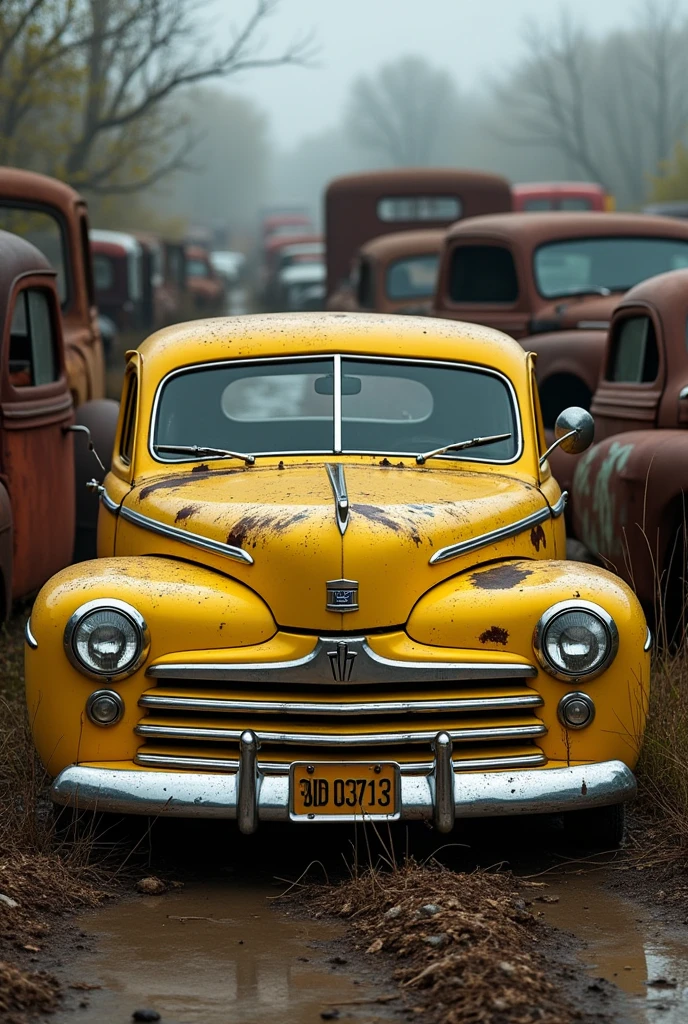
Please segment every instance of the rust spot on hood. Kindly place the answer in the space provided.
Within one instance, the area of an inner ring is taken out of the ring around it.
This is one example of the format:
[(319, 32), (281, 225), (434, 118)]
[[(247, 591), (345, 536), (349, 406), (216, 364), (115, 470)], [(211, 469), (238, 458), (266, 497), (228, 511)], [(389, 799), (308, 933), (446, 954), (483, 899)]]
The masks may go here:
[(180, 509), (175, 516), (175, 522), (183, 521), (195, 514), (199, 510), (199, 506), (191, 504)]
[(484, 644), (491, 643), (506, 645), (508, 641), (509, 635), (507, 629), (494, 625), (483, 632), (478, 638), (480, 642)]
[(351, 509), (373, 522), (379, 523), (398, 533), (402, 528), (402, 524), (396, 520), (385, 510), (377, 506), (364, 504), (353, 504)]
[(175, 490), (187, 484), (194, 483), (200, 479), (212, 478), (234, 475), (245, 471), (244, 467), (235, 469), (217, 470), (211, 470), (200, 465), (183, 474), (157, 479), (141, 488), (137, 496), (137, 502), (142, 502), (151, 494), (159, 490)]
[(191, 472), (194, 473), (208, 472), (209, 468), (208, 464), (201, 463), (197, 465), (192, 468)]
[(530, 539), (535, 550), (539, 552), (541, 544), (544, 549), (548, 546), (545, 533), (541, 524), (539, 524), (531, 529)]
[(532, 570), (522, 569), (507, 563), (494, 566), (486, 571), (473, 573), (470, 578), (472, 585), (479, 589), (492, 590), (507, 590), (516, 587), (532, 574)]
[(271, 533), (278, 534), (283, 533), (296, 524), (308, 518), (308, 511), (303, 511), (292, 513), (262, 511), (245, 516), (232, 527), (227, 537), (227, 543), (232, 546), (241, 547), (248, 543), (255, 547), (260, 536)]

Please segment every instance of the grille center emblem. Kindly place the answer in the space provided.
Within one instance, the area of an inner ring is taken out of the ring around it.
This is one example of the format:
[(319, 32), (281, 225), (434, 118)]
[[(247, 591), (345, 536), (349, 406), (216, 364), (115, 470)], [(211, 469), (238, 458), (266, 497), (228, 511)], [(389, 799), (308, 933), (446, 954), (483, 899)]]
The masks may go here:
[(343, 613), (357, 611), (359, 607), (358, 604), (358, 582), (345, 579), (341, 579), (326, 582), (327, 594), (327, 602), (326, 606), (328, 610)]
[(341, 641), (336, 644), (336, 649), (327, 652), (330, 662), (334, 679), (338, 682), (346, 682), (350, 680), (354, 661), (357, 655), (356, 651), (350, 650), (346, 642)]

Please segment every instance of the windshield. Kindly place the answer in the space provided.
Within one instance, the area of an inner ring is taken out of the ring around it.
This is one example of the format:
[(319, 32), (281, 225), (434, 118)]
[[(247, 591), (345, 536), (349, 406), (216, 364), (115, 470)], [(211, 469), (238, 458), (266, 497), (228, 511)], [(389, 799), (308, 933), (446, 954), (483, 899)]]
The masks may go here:
[(664, 272), (688, 267), (688, 240), (677, 239), (625, 237), (618, 237), (569, 240), (542, 245), (534, 255), (534, 272), (538, 291), (545, 298), (564, 297), (569, 294), (583, 293), (588, 289), (596, 290), (606, 288), (613, 292), (625, 292), (641, 281)]
[(68, 264), (67, 245), (64, 232), (57, 215), (41, 208), (10, 205), (6, 200), (0, 203), (0, 229), (19, 235), (39, 249), (57, 272), (57, 287), (61, 305), (65, 308), (68, 298), (67, 269)]
[[(519, 454), (520, 436), (518, 414), (512, 388), (500, 374), (459, 364), (454, 365), (356, 359), (336, 356), (327, 358), (245, 363), (213, 363), (174, 373), (162, 384), (155, 408), (152, 445), (194, 445), (226, 449), (258, 455), (299, 453), (330, 454), (341, 452), (410, 456), (477, 436), (512, 434), (510, 438), (470, 452), (450, 453), (441, 457), (492, 462), (512, 462)], [(188, 456), (171, 454), (160, 461), (188, 461)], [(341, 419), (334, 415), (341, 403)]]
[(434, 295), (438, 269), (439, 254), (424, 254), (397, 260), (388, 267), (386, 275), (386, 289), (388, 298), (394, 300), (403, 299), (428, 298)]
[(187, 259), (186, 265), (187, 275), (191, 277), (205, 278), (210, 276), (207, 264), (203, 260), (191, 258), (193, 259)]

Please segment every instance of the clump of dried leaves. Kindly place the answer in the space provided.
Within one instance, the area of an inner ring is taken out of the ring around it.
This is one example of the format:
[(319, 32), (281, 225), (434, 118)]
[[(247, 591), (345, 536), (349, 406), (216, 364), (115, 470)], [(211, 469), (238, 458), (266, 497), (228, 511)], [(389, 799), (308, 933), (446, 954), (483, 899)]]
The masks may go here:
[(538, 949), (538, 938), (543, 938), (542, 927), (528, 909), (514, 881), (506, 876), (477, 872), (469, 874), (456, 873), (436, 865), (424, 866), (413, 863), (389, 872), (371, 870), (341, 885), (315, 889), (308, 898), (314, 910), (346, 918), (351, 922), (366, 953), (371, 956), (388, 954), (395, 959), (394, 977), (404, 994), (427, 1015), (422, 1018), (447, 1024), (570, 1024), (582, 1015), (568, 1005), (555, 978)]

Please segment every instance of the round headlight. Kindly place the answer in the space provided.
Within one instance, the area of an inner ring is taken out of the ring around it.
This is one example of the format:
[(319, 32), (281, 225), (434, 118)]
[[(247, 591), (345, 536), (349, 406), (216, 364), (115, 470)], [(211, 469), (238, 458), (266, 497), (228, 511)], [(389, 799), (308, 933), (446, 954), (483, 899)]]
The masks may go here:
[(565, 680), (594, 677), (606, 669), (614, 658), (618, 648), (618, 630), (611, 616), (597, 605), (586, 601), (560, 603), (551, 607), (542, 617), (536, 627), (534, 645), (540, 664), (553, 676)]
[(81, 606), (70, 619), (65, 632), (65, 648), (70, 661), (79, 669), (89, 675), (97, 677), (117, 678), (133, 673), (147, 656), (149, 640), (146, 624), (141, 615), (130, 605), (114, 599), (105, 601), (94, 601)]

